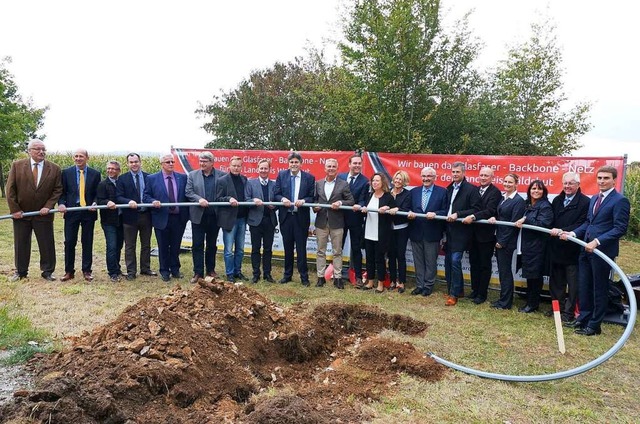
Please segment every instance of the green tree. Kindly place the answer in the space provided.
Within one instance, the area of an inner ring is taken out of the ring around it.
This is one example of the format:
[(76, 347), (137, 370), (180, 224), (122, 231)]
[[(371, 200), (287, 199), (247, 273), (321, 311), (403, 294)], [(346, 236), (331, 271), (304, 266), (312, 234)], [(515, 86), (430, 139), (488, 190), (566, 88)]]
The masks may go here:
[(24, 151), (29, 140), (37, 136), (37, 132), (42, 126), (47, 108), (36, 108), (30, 99), (24, 100), (19, 93), (13, 76), (8, 69), (11, 59), (7, 57), (0, 60), (0, 187), (4, 197), (4, 176), (12, 160), (16, 157), (18, 153)]
[(506, 60), (500, 63), (494, 75), (489, 78), (487, 89), (479, 97), (471, 114), (469, 132), (471, 141), (465, 153), (490, 154), (547, 155), (561, 155), (569, 153), (579, 147), (578, 138), (590, 129), (588, 118), (590, 107), (589, 103), (579, 103), (571, 108), (566, 107), (567, 97), (563, 90), (562, 54), (555, 37), (555, 29), (550, 23), (532, 24), (532, 34), (529, 40), (510, 49)]

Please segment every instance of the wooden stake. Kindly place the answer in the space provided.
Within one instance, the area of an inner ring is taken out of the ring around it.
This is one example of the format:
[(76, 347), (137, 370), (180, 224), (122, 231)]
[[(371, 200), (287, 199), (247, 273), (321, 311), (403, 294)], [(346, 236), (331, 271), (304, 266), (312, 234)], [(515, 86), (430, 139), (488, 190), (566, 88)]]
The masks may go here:
[(558, 300), (553, 300), (552, 303), (555, 325), (557, 338), (559, 351), (563, 354), (565, 354), (566, 350), (565, 348), (564, 337), (561, 319), (559, 304)]

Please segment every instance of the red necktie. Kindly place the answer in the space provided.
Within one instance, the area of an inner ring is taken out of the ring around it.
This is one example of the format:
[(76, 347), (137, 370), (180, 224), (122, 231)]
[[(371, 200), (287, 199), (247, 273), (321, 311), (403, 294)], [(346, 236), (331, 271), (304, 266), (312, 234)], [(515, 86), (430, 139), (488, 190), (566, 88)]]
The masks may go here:
[(601, 204), (602, 200), (604, 196), (602, 193), (598, 195), (598, 199), (596, 201), (594, 208), (593, 214), (595, 215), (598, 211)]

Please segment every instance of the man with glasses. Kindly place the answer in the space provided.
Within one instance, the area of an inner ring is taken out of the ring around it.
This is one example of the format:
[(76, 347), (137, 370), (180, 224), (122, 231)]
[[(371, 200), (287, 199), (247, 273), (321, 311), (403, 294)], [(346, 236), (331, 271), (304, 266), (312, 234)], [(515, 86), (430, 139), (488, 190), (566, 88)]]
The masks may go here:
[(137, 276), (137, 263), (136, 252), (138, 235), (140, 239), (140, 275), (157, 276), (157, 273), (151, 270), (150, 260), (152, 227), (150, 211), (145, 207), (138, 207), (138, 203), (142, 203), (146, 180), (148, 173), (143, 171), (140, 155), (134, 152), (127, 154), (127, 163), (129, 171), (118, 178), (116, 184), (117, 204), (128, 204), (129, 208), (121, 209), (125, 250), (125, 261), (127, 273), (126, 280), (134, 280)]
[[(53, 275), (56, 264), (56, 255), (53, 224), (55, 215), (48, 213), (55, 205), (62, 193), (61, 170), (57, 165), (45, 160), (45, 154), (46, 150), (43, 142), (38, 139), (34, 139), (29, 142), (27, 150), (30, 158), (14, 161), (9, 172), (6, 188), (7, 202), (13, 218), (14, 240), (14, 257), (16, 272), (10, 277), (10, 281), (16, 281), (27, 277), (30, 260), (32, 233), (35, 233), (40, 255), (41, 277), (51, 282), (56, 279)], [(35, 216), (25, 217), (24, 212), (40, 212)]]
[(164, 207), (162, 203), (181, 203), (186, 202), (185, 192), (187, 180), (186, 174), (174, 172), (174, 162), (173, 155), (169, 153), (161, 156), (161, 172), (149, 175), (147, 179), (143, 199), (143, 203), (151, 203), (153, 207), (151, 212), (153, 225), (158, 243), (159, 257), (159, 270), (163, 281), (168, 282), (172, 278), (182, 278), (184, 274), (180, 273), (180, 265), (179, 255), (182, 238), (186, 224), (189, 218), (188, 208), (175, 206)]
[(190, 206), (189, 210), (192, 232), (192, 254), (194, 273), (191, 283), (196, 283), (198, 279), (205, 276), (218, 277), (215, 271), (217, 247), (217, 238), (220, 228), (217, 221), (217, 208), (209, 206), (209, 202), (215, 201), (218, 181), (225, 174), (214, 167), (214, 157), (211, 152), (207, 151), (199, 153), (199, 161), (200, 169), (189, 172), (185, 193), (189, 202), (198, 202), (200, 206)]
[[(430, 296), (433, 291), (437, 270), (437, 260), (444, 229), (444, 222), (439, 220), (433, 220), (437, 211), (445, 209), (446, 205), (447, 191), (442, 187), (435, 185), (436, 175), (435, 169), (431, 167), (425, 167), (421, 172), (422, 186), (416, 187), (411, 190), (411, 211), (407, 214), (410, 221), (410, 237), (414, 261), (416, 280), (416, 287), (410, 294), (415, 295)], [(426, 214), (428, 220), (423, 217), (417, 217), (415, 213)]]
[(119, 282), (122, 274), (120, 263), (121, 252), (123, 244), (123, 231), (121, 215), (121, 211), (116, 208), (117, 197), (116, 194), (116, 183), (121, 170), (119, 162), (112, 160), (107, 163), (106, 170), (107, 178), (101, 181), (97, 188), (97, 201), (98, 205), (106, 205), (108, 209), (101, 209), (100, 212), (101, 225), (105, 236), (106, 246), (106, 259), (108, 275), (111, 282)]

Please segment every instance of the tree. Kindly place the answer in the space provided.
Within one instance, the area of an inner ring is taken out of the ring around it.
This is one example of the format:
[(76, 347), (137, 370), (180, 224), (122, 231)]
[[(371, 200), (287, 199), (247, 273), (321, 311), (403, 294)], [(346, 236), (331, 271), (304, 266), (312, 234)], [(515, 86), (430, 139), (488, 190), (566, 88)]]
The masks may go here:
[(12, 60), (8, 57), (0, 60), (0, 187), (4, 197), (4, 175), (8, 166), (18, 153), (24, 151), (29, 140), (35, 137), (37, 132), (43, 125), (46, 108), (36, 108), (30, 99), (24, 100), (20, 95), (12, 74), (8, 70), (7, 66)]
[(561, 155), (569, 153), (579, 147), (578, 138), (589, 130), (588, 115), (590, 108), (589, 103), (580, 103), (569, 109), (565, 106), (567, 98), (563, 90), (562, 53), (557, 45), (553, 27), (549, 23), (532, 25), (532, 35), (528, 41), (509, 50), (507, 59), (499, 64), (495, 73), (489, 79), (488, 88), (479, 98), (475, 105), (472, 122), (475, 127), (470, 130), (472, 142), (467, 153), (490, 154), (547, 155)]

